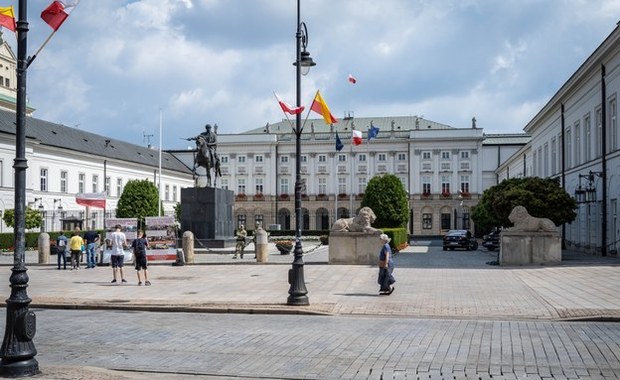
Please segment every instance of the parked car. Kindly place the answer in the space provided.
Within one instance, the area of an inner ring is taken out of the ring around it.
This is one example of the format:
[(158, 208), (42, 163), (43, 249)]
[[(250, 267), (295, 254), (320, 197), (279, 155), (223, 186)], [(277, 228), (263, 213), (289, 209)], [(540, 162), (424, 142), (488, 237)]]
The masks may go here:
[(449, 249), (453, 250), (457, 248), (464, 249), (468, 251), (478, 249), (478, 243), (469, 230), (449, 230), (443, 238), (443, 250), (445, 251)]
[(499, 248), (500, 232), (499, 230), (495, 230), (490, 233), (486, 235), (483, 236), (483, 241), (482, 246), (486, 248), (490, 251), (494, 251), (494, 250)]

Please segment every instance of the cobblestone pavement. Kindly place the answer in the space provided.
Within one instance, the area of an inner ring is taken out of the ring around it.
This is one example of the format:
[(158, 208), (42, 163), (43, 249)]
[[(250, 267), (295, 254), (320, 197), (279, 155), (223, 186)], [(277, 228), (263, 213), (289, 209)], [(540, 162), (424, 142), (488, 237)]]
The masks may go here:
[[(95, 375), (106, 374), (112, 377), (83, 377), (130, 379), (164, 378), (177, 379), (191, 378), (321, 379), (620, 379), (620, 323), (586, 322), (458, 320), (322, 316), (216, 314), (73, 310), (35, 310), (38, 318), (38, 329), (35, 344), (39, 352), (37, 357), (42, 371), (38, 378), (73, 378), (70, 373), (81, 368), (84, 375), (96, 369)], [(97, 367), (116, 371), (105, 372)]]
[[(424, 318), (523, 319), (557, 320), (568, 319), (620, 319), (620, 298), (614, 284), (620, 283), (620, 260), (615, 257), (592, 257), (566, 253), (567, 258), (561, 265), (525, 267), (502, 267), (486, 264), (496, 258), (496, 253), (480, 250), (474, 252), (456, 251), (443, 252), (439, 246), (414, 246), (396, 255), (396, 292), (388, 297), (378, 297), (377, 270), (374, 266), (352, 265), (326, 265), (327, 249), (322, 247), (305, 256), (304, 276), (310, 302), (309, 306), (286, 306), (289, 287), (287, 280), (292, 256), (271, 254), (268, 265), (257, 263), (251, 258), (232, 260), (232, 254), (204, 254), (197, 258), (198, 265), (176, 266), (168, 265), (150, 265), (149, 274), (153, 287), (138, 287), (133, 267), (126, 266), (127, 285), (110, 284), (112, 270), (108, 267), (71, 271), (57, 270), (55, 265), (28, 265), (29, 284), (28, 293), (36, 307), (84, 308), (232, 312), (394, 316)], [(0, 275), (10, 276), (10, 266), (0, 267)]]
[[(87, 366), (115, 369), (139, 368), (143, 372), (153, 368), (164, 378), (167, 371), (223, 378), (238, 376), (252, 378), (337, 378), (524, 378), (619, 378), (618, 324), (599, 321), (620, 321), (620, 299), (616, 285), (620, 282), (620, 258), (587, 256), (565, 251), (559, 265), (523, 267), (500, 267), (492, 264), (498, 254), (481, 249), (473, 252), (444, 252), (433, 242), (420, 241), (395, 256), (396, 291), (390, 296), (379, 296), (375, 266), (327, 265), (327, 248), (305, 244), (304, 271), (310, 306), (288, 306), (288, 272), (293, 257), (270, 252), (269, 263), (256, 263), (251, 252), (242, 259), (233, 260), (230, 250), (196, 255), (196, 265), (178, 266), (154, 263), (149, 268), (152, 287), (138, 286), (132, 266), (126, 266), (127, 285), (111, 284), (111, 269), (107, 266), (73, 271), (57, 270), (54, 264), (36, 264), (37, 253), (26, 253), (29, 279), (28, 295), (32, 298), (31, 308), (37, 310), (39, 332), (36, 341), (43, 365), (50, 366), (45, 378), (88, 379), (100, 376), (95, 367), (91, 375)], [(7, 279), (6, 295), (13, 256), (3, 254), (0, 258), (0, 275)], [(100, 375), (106, 378), (157, 378), (146, 373), (113, 372)], [(46, 332), (55, 319), (46, 316), (66, 312), (49, 308), (76, 309), (60, 320), (67, 321)], [(88, 338), (87, 346), (73, 349), (71, 356), (57, 348), (81, 344), (74, 337)], [(133, 329), (107, 323), (117, 318), (131, 322)], [(271, 314), (254, 316), (221, 313)], [(177, 357), (168, 363), (167, 356)], [(80, 327), (84, 319), (91, 322)]]

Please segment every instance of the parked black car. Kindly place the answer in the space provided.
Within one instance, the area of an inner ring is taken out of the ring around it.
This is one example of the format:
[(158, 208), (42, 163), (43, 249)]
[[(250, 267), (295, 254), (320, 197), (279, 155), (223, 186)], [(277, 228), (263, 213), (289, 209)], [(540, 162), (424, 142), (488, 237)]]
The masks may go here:
[(443, 238), (443, 250), (445, 251), (449, 249), (454, 250), (455, 248), (459, 248), (464, 249), (468, 251), (478, 249), (478, 243), (469, 230), (449, 230)]
[(494, 251), (494, 250), (499, 248), (500, 235), (500, 231), (499, 230), (495, 230), (490, 233), (486, 235), (483, 236), (483, 241), (482, 245), (490, 251)]

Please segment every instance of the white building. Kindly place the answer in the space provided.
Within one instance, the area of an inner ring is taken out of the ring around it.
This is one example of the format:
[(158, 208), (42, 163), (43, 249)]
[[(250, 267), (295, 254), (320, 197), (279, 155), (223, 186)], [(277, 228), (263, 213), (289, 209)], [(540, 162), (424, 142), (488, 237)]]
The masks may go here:
[(618, 222), (618, 199), (620, 195), (620, 135), (618, 129), (618, 97), (620, 90), (620, 27), (617, 27), (588, 58), (526, 126), (523, 130), (532, 136), (531, 142), (500, 166), (497, 172), (500, 179), (524, 175), (531, 176), (558, 178), (566, 191), (575, 196), (578, 201), (577, 217), (575, 221), (564, 226), (562, 230), (566, 244), (572, 248), (605, 255), (617, 253), (620, 237), (620, 226)]
[[(301, 176), (306, 188), (302, 191), (302, 230), (327, 230), (336, 219), (336, 208), (338, 217), (355, 215), (360, 206), (367, 183), (373, 176), (388, 173), (398, 176), (409, 194), (410, 208), (409, 232), (417, 236), (435, 236), (454, 228), (473, 228), (469, 215), (470, 208), (476, 204), (484, 189), (497, 183), (496, 171), (499, 165), (523, 146), (530, 138), (523, 134), (486, 136), (473, 122), (471, 128), (455, 128), (414, 116), (406, 117), (347, 118), (333, 125), (325, 125), (322, 119), (308, 119), (301, 137)], [(233, 190), (236, 195), (234, 214), (237, 224), (252, 226), (258, 221), (264, 225), (279, 224), (282, 229), (294, 229), (295, 157), (295, 136), (291, 124), (286, 120), (240, 134), (218, 136), (218, 149), (222, 172), (221, 187)], [(358, 146), (351, 145), (352, 128), (363, 131), (364, 143)], [(173, 151), (187, 166), (192, 164), (192, 154), (185, 151)], [(371, 125), (379, 129), (378, 137), (368, 141), (367, 132)], [(345, 148), (336, 152), (336, 132)]]
[[(43, 230), (56, 231), (62, 228), (61, 219), (83, 220), (88, 227), (103, 228), (104, 210), (93, 208), (88, 209), (77, 204), (75, 198), (77, 193), (107, 193), (107, 216), (114, 216), (117, 202), (125, 184), (131, 179), (148, 179), (159, 184), (159, 151), (38, 119), (31, 116), (34, 109), (28, 106), (26, 112), (26, 155), (28, 168), (26, 175), (26, 201), (28, 206), (43, 213), (45, 223)], [(16, 67), (15, 58), (8, 44), (2, 40), (0, 34), (0, 218), (6, 209), (14, 209), (14, 176), (12, 165), (15, 158), (15, 125)], [(163, 201), (163, 214), (171, 214), (176, 203), (180, 201), (181, 188), (190, 186), (194, 183), (190, 169), (171, 154), (163, 151), (161, 165), (161, 182), (160, 197)], [(0, 219), (0, 232), (8, 231), (4, 222)]]

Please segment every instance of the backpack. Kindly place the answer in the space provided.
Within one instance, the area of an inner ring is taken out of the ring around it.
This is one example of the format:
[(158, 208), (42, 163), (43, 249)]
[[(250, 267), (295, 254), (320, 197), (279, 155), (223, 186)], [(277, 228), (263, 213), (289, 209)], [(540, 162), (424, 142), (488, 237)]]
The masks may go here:
[(66, 241), (64, 239), (60, 239), (58, 242), (58, 244), (60, 247), (64, 247), (66, 245)]
[(146, 250), (145, 239), (143, 238), (139, 238), (135, 240), (134, 253), (134, 254), (138, 255), (139, 254), (145, 254)]

